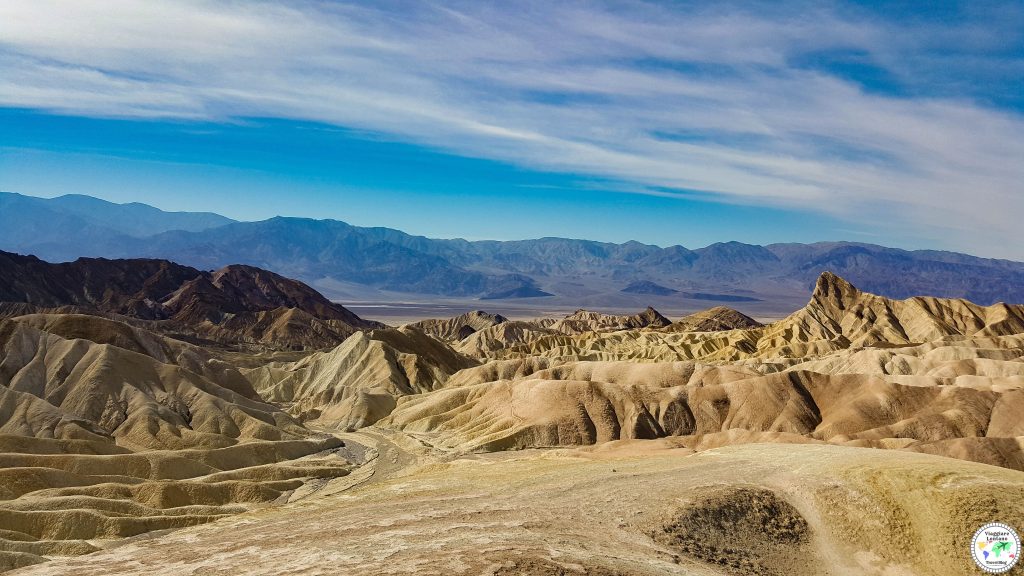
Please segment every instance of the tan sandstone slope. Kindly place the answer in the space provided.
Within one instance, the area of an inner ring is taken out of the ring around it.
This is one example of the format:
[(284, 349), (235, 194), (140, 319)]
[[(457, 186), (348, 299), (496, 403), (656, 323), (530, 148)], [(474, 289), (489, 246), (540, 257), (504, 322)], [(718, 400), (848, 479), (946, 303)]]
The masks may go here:
[(967, 338), (1013, 336), (1024, 333), (1024, 306), (1000, 304), (983, 307), (964, 300), (921, 297), (898, 301), (862, 292), (832, 273), (823, 273), (819, 279), (810, 302), (802, 309), (779, 321), (766, 326), (707, 332), (643, 329), (606, 332), (589, 332), (572, 337), (526, 328), (505, 338), (479, 339), (471, 349), (463, 348), (474, 335), (459, 347), (481, 357), (504, 359), (542, 356), (563, 361), (585, 360), (675, 361), (680, 360), (701, 360), (719, 363), (752, 360), (789, 363), (796, 359), (816, 357), (839, 351), (869, 347), (888, 347)]
[(351, 469), (346, 460), (336, 457), (287, 462), (322, 452), (327, 456), (344, 445), (334, 437), (311, 433), (278, 407), (263, 402), (238, 370), (195, 347), (104, 318), (79, 315), (35, 315), (0, 321), (0, 558), (0, 568), (39, 562), (48, 556), (85, 553), (97, 549), (95, 540), (128, 536), (156, 530), (195, 525), (281, 498), (303, 484), (303, 478), (344, 476)]
[(446, 341), (455, 341), (462, 340), (477, 332), (508, 321), (505, 317), (498, 314), (492, 314), (478, 310), (447, 319), (430, 319), (412, 323), (409, 326), (419, 329), (425, 333)]
[[(710, 331), (700, 321), (713, 318), (749, 323), (726, 309), (688, 317), (700, 331), (681, 331), (679, 323), (666, 329), (658, 323), (638, 329), (586, 330), (576, 335), (556, 331), (559, 322), (501, 322), (471, 334), (450, 347), (412, 327), (355, 336), (333, 350), (314, 354), (298, 362), (269, 364), (245, 373), (264, 397), (287, 406), (291, 413), (321, 425), (353, 430), (375, 423), (416, 435), (424, 441), (453, 450), (485, 450), (591, 444), (614, 440), (680, 436), (689, 447), (702, 448), (742, 442), (816, 442), (928, 452), (1024, 470), (1024, 425), (1017, 416), (1024, 407), (1023, 335), (1016, 334), (1019, 308), (999, 305), (983, 309), (965, 301), (918, 298), (897, 302), (861, 292), (839, 278), (825, 274), (806, 307), (773, 325)], [(596, 316), (580, 312), (565, 320), (604, 322)], [(486, 338), (498, 339), (507, 347), (483, 350)]]
[(586, 332), (602, 332), (643, 328), (657, 328), (669, 326), (672, 322), (649, 306), (643, 311), (634, 315), (612, 315), (581, 309), (559, 320), (547, 319), (537, 321), (539, 325), (564, 334), (580, 334)]
[(476, 366), (478, 362), (456, 352), (443, 343), (412, 326), (397, 329), (375, 330), (368, 334), (356, 333), (333, 349), (314, 353), (296, 362), (272, 363), (245, 372), (264, 399), (287, 407), (290, 413), (304, 420), (317, 420), (320, 425), (346, 430), (360, 428), (374, 423), (392, 411), (398, 397), (432, 391), (444, 383), (449, 376), (465, 368)]
[(676, 332), (709, 332), (740, 329), (756, 328), (762, 326), (761, 323), (738, 311), (724, 306), (719, 306), (691, 314), (671, 324), (667, 329)]
[[(267, 353), (203, 345), (196, 331), (175, 340), (146, 329), (159, 320), (81, 314), (79, 306), (36, 315), (24, 304), (4, 305), (0, 331), (0, 569), (53, 560), (22, 573), (126, 574), (233, 573), (259, 574), (380, 573), (457, 574), (954, 575), (971, 571), (967, 542), (976, 527), (993, 519), (1024, 526), (1024, 307), (932, 298), (893, 300), (862, 292), (835, 275), (823, 274), (805, 308), (765, 327), (734, 309), (714, 308), (671, 323), (652, 309), (631, 317), (580, 311), (560, 320), (514, 321), (479, 313), (391, 329), (359, 330), (323, 350)], [(315, 322), (265, 309), (266, 319), (234, 328), (228, 302), (216, 303), (234, 281), (217, 286), (205, 276), (165, 304), (191, 315), (188, 326), (215, 326), (246, 338), (319, 338)], [(183, 531), (113, 547), (118, 538), (187, 525)]]

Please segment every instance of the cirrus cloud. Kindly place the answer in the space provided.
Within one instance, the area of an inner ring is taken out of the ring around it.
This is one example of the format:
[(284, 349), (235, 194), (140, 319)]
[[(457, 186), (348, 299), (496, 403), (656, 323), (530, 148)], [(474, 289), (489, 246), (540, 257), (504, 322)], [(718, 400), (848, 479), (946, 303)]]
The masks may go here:
[(1020, 32), (1024, 12), (1010, 5), (961, 14), (958, 21), (920, 18), (909, 24), (842, 4), (804, 4), (784, 6), (622, 3), (388, 3), (373, 5), (321, 2), (211, 2), (196, 0), (11, 0), (0, 5), (0, 105), (90, 116), (222, 120), (270, 117), (317, 121), (369, 131), (463, 155), (506, 161), (534, 169), (576, 173), (622, 183), (624, 192), (688, 196), (695, 194), (725, 202), (810, 209), (856, 223), (905, 227), (926, 243), (951, 246), (997, 256), (1024, 258), (1024, 252), (1004, 239), (1016, 237), (1024, 206), (1024, 121), (1013, 88), (1024, 70)]

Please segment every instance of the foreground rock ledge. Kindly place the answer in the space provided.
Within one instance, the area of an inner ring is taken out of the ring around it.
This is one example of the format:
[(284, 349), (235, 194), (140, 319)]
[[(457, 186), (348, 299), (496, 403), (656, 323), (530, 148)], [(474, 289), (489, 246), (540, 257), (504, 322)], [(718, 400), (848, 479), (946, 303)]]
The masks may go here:
[(910, 574), (961, 575), (974, 570), (967, 552), (970, 536), (981, 523), (997, 520), (1024, 527), (1024, 472), (934, 456), (835, 446), (754, 444), (694, 452), (671, 448), (671, 440), (614, 442), (587, 448), (460, 456), (418, 455), (408, 472), (332, 495), (248, 513), (94, 554), (17, 570), (10, 574), (144, 575), (213, 574), (708, 574)]

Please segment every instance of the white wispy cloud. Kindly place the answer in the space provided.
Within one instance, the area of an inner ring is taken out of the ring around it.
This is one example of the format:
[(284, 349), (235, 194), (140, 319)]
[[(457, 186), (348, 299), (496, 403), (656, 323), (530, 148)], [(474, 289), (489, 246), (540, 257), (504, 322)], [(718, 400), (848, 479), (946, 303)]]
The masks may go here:
[[(957, 24), (926, 22), (903, 25), (838, 4), (752, 9), (721, 4), (710, 7), (637, 3), (437, 3), (221, 2), (189, 0), (8, 0), (0, 4), (0, 105), (106, 117), (172, 117), (223, 120), (248, 117), (276, 117), (318, 121), (374, 132), (470, 156), (503, 160), (536, 169), (572, 172), (622, 182), (624, 191), (667, 195), (697, 191), (722, 201), (812, 209), (856, 223), (909, 228), (923, 241), (1008, 257), (1024, 257), (1016, 242), (1024, 206), (1024, 117), (984, 97), (1006, 88), (998, 79), (1022, 71), (1019, 31), (1024, 12), (1010, 7)], [(906, 89), (897, 95), (865, 89), (837, 69), (800, 63), (830, 53), (851, 54)]]

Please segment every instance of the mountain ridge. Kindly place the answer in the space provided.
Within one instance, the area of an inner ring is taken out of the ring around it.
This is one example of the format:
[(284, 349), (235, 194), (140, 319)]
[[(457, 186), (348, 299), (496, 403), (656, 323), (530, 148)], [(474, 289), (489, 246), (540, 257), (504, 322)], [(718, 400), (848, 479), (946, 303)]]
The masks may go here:
[(120, 256), (118, 252), (140, 238), (175, 229), (196, 231), (232, 223), (232, 219), (209, 212), (167, 212), (139, 202), (119, 204), (80, 194), (69, 194), (52, 198), (42, 198), (0, 191), (0, 213), (5, 216), (0, 231), (0, 249), (40, 255), (50, 260), (66, 261), (85, 256)]
[[(107, 213), (90, 215), (91, 221), (67, 211), (35, 220), (31, 230), (16, 224), (0, 234), (0, 249), (32, 253), (52, 261), (83, 256), (162, 258), (207, 270), (234, 264), (251, 265), (310, 283), (326, 280), (342, 281), (371, 290), (449, 297), (512, 299), (530, 297), (535, 301), (586, 304), (617, 299), (630, 307), (641, 304), (629, 286), (658, 287), (660, 307), (674, 299), (707, 300), (715, 302), (778, 302), (776, 312), (803, 297), (823, 271), (831, 270), (874, 293), (897, 299), (917, 295), (969, 299), (977, 303), (1024, 302), (1024, 263), (935, 250), (905, 250), (857, 242), (779, 243), (762, 246), (730, 241), (691, 250), (679, 245), (662, 247), (636, 242), (615, 243), (550, 237), (513, 241), (433, 239), (383, 227), (357, 227), (338, 220), (280, 217), (254, 222), (232, 222), (196, 230), (154, 228), (152, 236), (136, 237), (94, 223), (118, 219), (111, 204)], [(6, 221), (21, 222), (23, 213), (33, 205), (31, 197), (9, 194), (0, 197)]]

